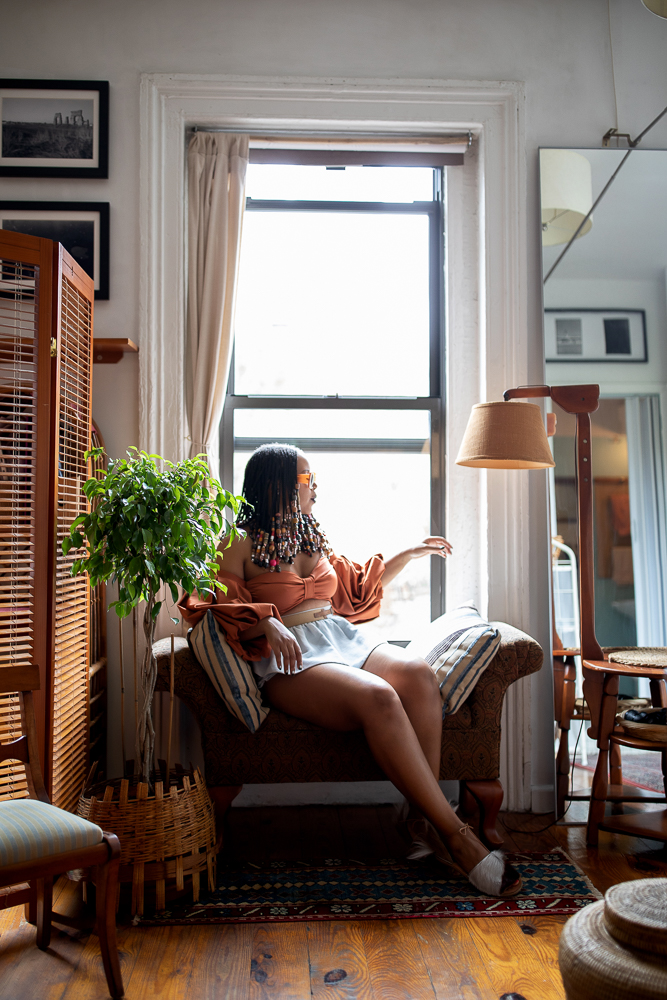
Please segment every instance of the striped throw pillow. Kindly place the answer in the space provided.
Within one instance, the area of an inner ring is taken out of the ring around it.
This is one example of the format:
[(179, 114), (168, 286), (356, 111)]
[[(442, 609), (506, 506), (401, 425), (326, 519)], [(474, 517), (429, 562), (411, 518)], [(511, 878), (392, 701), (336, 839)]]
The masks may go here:
[(483, 620), (471, 601), (437, 618), (417, 639), (411, 642), (407, 648), (412, 655), (423, 657), (432, 667), (438, 680), (443, 706), (443, 716), (454, 714), (470, 694), (478, 680), (497, 652), (501, 639), (499, 631)]
[(268, 714), (270, 708), (263, 704), (261, 694), (249, 663), (237, 655), (226, 641), (225, 635), (210, 609), (206, 615), (188, 634), (188, 640), (192, 652), (207, 674), (215, 689), (229, 711), (253, 733), (257, 731)]

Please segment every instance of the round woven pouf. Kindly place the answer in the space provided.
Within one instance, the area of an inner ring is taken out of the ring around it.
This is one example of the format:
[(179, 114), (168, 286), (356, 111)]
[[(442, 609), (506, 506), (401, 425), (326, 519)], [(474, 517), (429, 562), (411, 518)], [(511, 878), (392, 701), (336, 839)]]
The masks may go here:
[(667, 992), (667, 878), (638, 880), (620, 884), (609, 890), (604, 901), (587, 906), (566, 923), (560, 939), (559, 963), (567, 1000), (665, 1000)]

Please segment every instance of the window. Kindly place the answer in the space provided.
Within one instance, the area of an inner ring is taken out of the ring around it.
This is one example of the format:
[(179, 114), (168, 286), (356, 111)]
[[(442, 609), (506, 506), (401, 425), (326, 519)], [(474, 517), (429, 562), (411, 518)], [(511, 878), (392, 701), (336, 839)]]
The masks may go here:
[[(417, 167), (327, 167), (251, 164), (248, 171), (247, 198), (236, 313), (235, 346), (221, 437), (223, 479), (240, 493), (246, 460), (253, 449), (265, 441), (287, 441), (306, 451), (319, 480), (317, 515), (335, 550), (361, 563), (379, 550), (387, 557), (430, 534), (443, 532), (442, 460), (442, 353), (444, 236), (441, 169)], [(442, 610), (443, 577), (441, 560), (416, 559), (386, 590), (381, 619), (394, 639), (405, 639)]]

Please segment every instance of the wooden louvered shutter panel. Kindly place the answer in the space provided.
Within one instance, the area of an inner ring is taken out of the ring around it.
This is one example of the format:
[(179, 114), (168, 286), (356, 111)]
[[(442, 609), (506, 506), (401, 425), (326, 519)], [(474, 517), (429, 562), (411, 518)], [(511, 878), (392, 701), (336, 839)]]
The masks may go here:
[[(106, 776), (107, 702), (107, 657), (106, 634), (106, 584), (100, 583), (90, 592), (90, 663), (89, 674), (90, 690), (89, 695), (90, 701), (89, 754), (90, 763), (97, 762), (96, 781), (102, 781)], [(104, 455), (91, 463), (91, 475), (98, 477), (108, 468), (108, 458)], [(92, 420), (91, 444), (93, 448), (105, 448), (104, 440), (94, 420)]]
[[(45, 690), (47, 678), (47, 618), (50, 401), (51, 363), (50, 359), (52, 274), (52, 241), (0, 231), (0, 669), (40, 665), (42, 688), (35, 700), (41, 720), (45, 720)], [(0, 694), (0, 742), (5, 742), (22, 734), (17, 695)], [(0, 763), (0, 799), (27, 794), (24, 766), (17, 763)]]
[(55, 587), (53, 611), (53, 708), (51, 742), (52, 767), (49, 784), (53, 803), (65, 809), (75, 806), (86, 776), (89, 726), (89, 697), (90, 589), (87, 574), (71, 577), (71, 565), (81, 550), (71, 550), (66, 557), (62, 555), (62, 543), (76, 517), (88, 510), (82, 487), (91, 469), (85, 457), (91, 442), (91, 370), (92, 358), (93, 282), (61, 247), (56, 247), (59, 266), (56, 293), (58, 316), (57, 342), (58, 354), (55, 396), (56, 407), (55, 480), (57, 499), (55, 514)]

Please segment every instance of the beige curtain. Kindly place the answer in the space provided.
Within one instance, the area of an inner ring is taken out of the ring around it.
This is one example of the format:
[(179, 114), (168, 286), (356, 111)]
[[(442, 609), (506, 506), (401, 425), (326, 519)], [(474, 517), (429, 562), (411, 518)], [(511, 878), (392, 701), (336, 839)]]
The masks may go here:
[(206, 452), (212, 476), (219, 478), (219, 426), (223, 410), (233, 343), (233, 320), (245, 199), (245, 179), (248, 161), (249, 138), (243, 135), (198, 132), (192, 137), (188, 152), (188, 272), (187, 325), (190, 355), (189, 416), (190, 420), (191, 456)]

